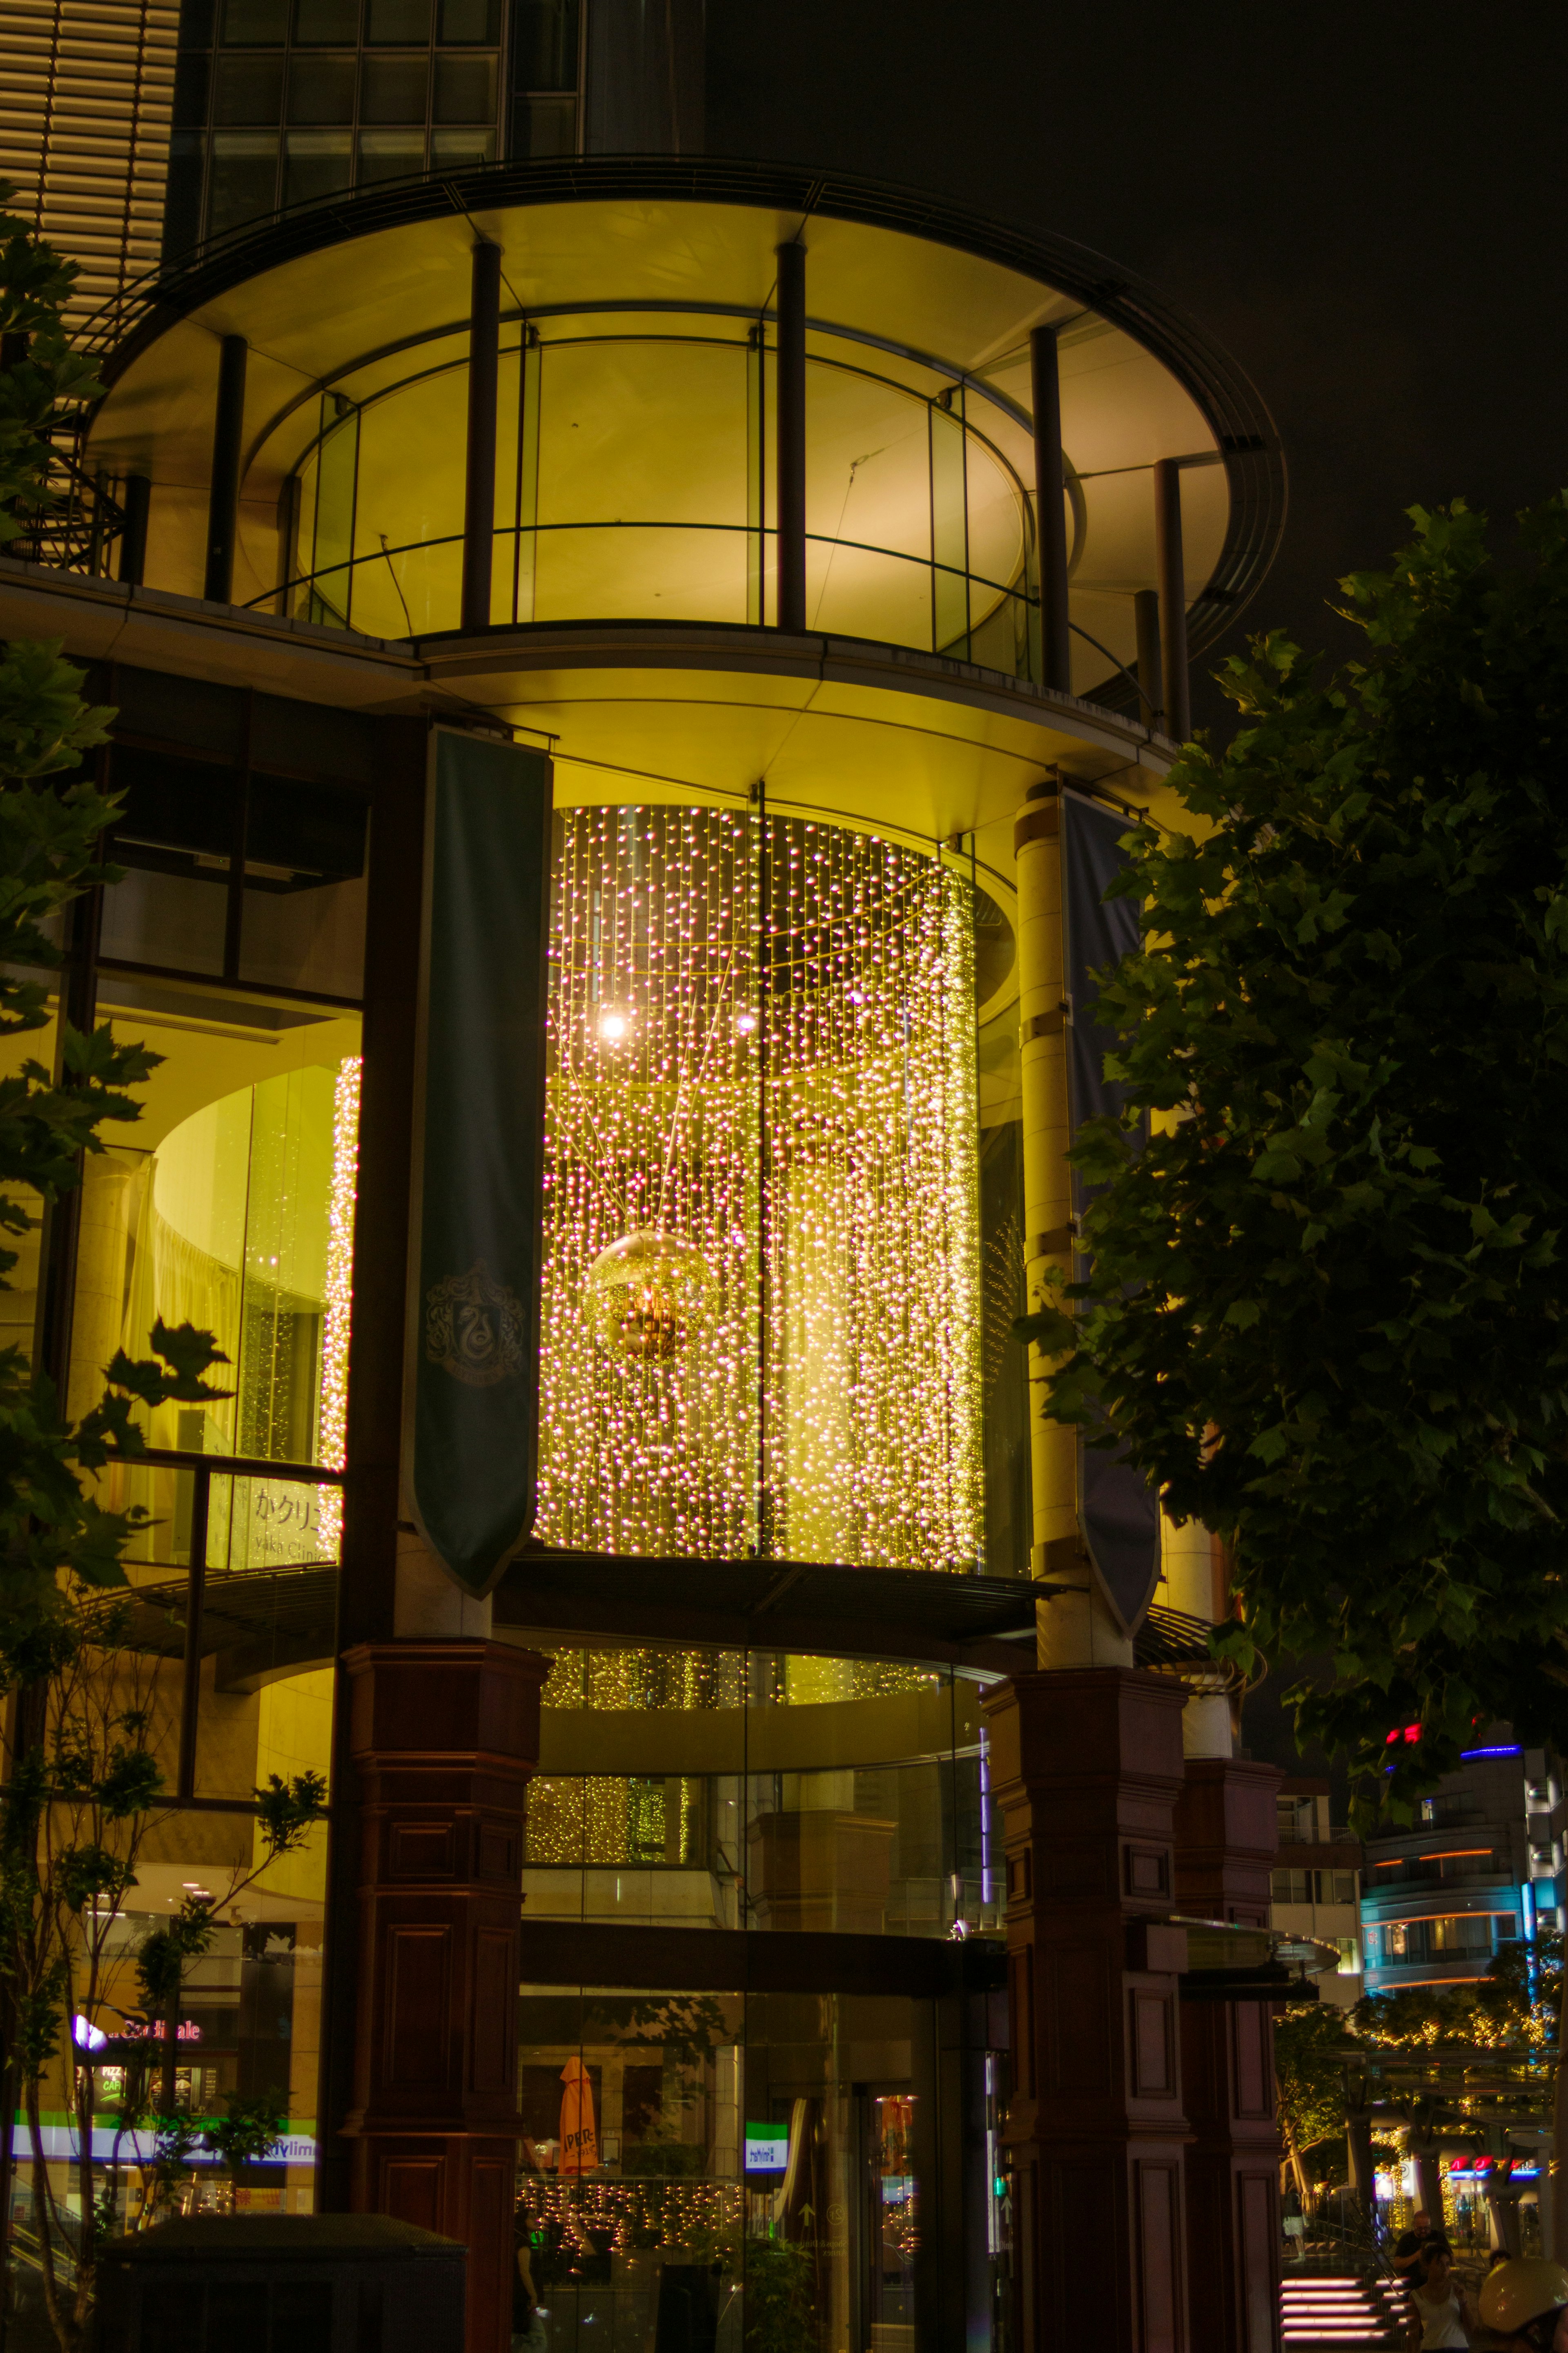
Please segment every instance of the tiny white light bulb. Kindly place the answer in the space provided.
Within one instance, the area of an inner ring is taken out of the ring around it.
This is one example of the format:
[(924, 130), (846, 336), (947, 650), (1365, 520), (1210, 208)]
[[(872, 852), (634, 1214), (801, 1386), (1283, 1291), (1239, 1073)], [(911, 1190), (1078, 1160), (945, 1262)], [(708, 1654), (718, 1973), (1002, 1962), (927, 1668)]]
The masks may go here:
[(597, 1034), (601, 1041), (609, 1044), (616, 1044), (626, 1039), (631, 1026), (629, 1017), (621, 1010), (610, 1007), (600, 1013), (597, 1023)]

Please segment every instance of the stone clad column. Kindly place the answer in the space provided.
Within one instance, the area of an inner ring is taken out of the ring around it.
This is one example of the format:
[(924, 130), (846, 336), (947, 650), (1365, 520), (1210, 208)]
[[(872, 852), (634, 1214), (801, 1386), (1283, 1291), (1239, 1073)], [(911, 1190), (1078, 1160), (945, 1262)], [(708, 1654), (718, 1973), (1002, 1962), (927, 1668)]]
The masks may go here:
[[(1282, 2147), (1276, 2121), (1271, 2012), (1267, 2001), (1195, 2000), (1182, 2005), (1183, 2082), (1194, 2142), (1186, 2156), (1193, 2340), (1208, 2353), (1278, 2353), (1279, 2322), (1279, 2224), (1278, 2177)], [(1188, 1757), (1184, 1787), (1175, 1810), (1177, 1909), (1191, 1916), (1266, 1927), (1269, 1922), (1272, 1867), (1278, 1848), (1277, 1796), (1282, 1776), (1274, 1767), (1224, 1757)]]
[[(1031, 787), (1014, 826), (1017, 886), (1026, 1293), (1031, 1312), (1049, 1302), (1048, 1267), (1070, 1268), (1073, 1241), (1068, 1167), (1069, 1121), (1067, 1080), (1060, 842), (1060, 779), (1053, 776)], [(1032, 1576), (1068, 1588), (1039, 1609), (1039, 1664), (1131, 1666), (1131, 1649), (1098, 1592), (1078, 1525), (1077, 1430), (1046, 1418), (1041, 1387), (1049, 1361), (1033, 1345), (1028, 1356), (1033, 1519)]]
[(1020, 2348), (1094, 2347), (1097, 2353), (1184, 2353), (1188, 2343), (1184, 2160), (1189, 2134), (1183, 2102), (1177, 1973), (1185, 1966), (1185, 1934), (1166, 1925), (1174, 1896), (1174, 1810), (1183, 1778), (1181, 1687), (1159, 1674), (1094, 1668), (1022, 1673), (984, 1704), (993, 1781), (1004, 1814), (1013, 2084), (1004, 2135), (1013, 2172), (1016, 2343)]
[(467, 2353), (505, 2353), (510, 2332), (513, 2214), (519, 2135), (517, 2031), (524, 1788), (539, 1755), (540, 1692), (549, 1663), (536, 1654), (489, 1641), (413, 1638), (362, 1643), (344, 1653), (351, 1707), (350, 1746), (360, 1789), (359, 1973), (352, 2108), (342, 2129), (353, 2143), (352, 2211), (384, 2213), (464, 2240), (468, 2247)]

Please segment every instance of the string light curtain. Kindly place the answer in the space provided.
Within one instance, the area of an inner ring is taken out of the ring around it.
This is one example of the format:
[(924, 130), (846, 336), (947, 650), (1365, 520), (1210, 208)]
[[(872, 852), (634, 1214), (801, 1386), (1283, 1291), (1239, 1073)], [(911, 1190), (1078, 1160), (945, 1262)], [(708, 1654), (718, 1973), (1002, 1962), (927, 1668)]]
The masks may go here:
[(561, 814), (552, 934), (552, 1061), (548, 1090), (540, 1533), (546, 1541), (631, 1554), (786, 1557), (961, 1570), (977, 1567), (981, 1550), (978, 1247), (972, 921), (968, 883), (935, 858), (843, 828), (713, 809), (611, 807)]

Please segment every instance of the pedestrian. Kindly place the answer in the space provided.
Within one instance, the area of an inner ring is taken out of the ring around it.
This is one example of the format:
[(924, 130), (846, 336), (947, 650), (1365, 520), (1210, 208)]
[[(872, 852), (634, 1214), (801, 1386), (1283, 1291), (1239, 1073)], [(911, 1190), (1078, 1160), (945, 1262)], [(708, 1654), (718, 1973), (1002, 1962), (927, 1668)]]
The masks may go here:
[(510, 2353), (548, 2353), (548, 2338), (543, 2317), (537, 2302), (527, 2241), (520, 2234), (516, 2243), (513, 2284)]
[(1439, 2353), (1439, 2348), (1466, 2348), (1469, 2344), (1475, 2316), (1463, 2285), (1453, 2274), (1451, 2249), (1440, 2235), (1432, 2234), (1426, 2242), (1424, 2274), (1411, 2287), (1409, 2353)]
[(1424, 2250), (1434, 2231), (1430, 2214), (1426, 2209), (1418, 2209), (1413, 2218), (1411, 2227), (1400, 2236), (1393, 2251), (1393, 2268), (1396, 2277), (1408, 2284), (1415, 2273), (1423, 2267)]
[(1499, 2263), (1483, 2282), (1479, 2298), (1479, 2316), (1484, 2327), (1492, 2331), (1507, 2353), (1568, 2353), (1568, 2268), (1550, 2259), (1510, 2259)]

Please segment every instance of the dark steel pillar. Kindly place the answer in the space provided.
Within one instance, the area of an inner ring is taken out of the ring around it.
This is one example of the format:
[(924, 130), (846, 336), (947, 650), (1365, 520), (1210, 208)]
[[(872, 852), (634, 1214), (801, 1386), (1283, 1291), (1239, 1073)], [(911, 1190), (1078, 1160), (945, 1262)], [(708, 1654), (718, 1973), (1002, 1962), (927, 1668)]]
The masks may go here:
[(490, 625), (494, 526), (501, 256), (499, 247), (482, 241), (473, 248), (472, 266), (461, 625), (464, 629), (483, 629)]
[[(1267, 2000), (1190, 2000), (1182, 2006), (1182, 2076), (1185, 2111), (1195, 2138), (1186, 2153), (1187, 2237), (1193, 2342), (1209, 2353), (1279, 2353), (1280, 2221), (1278, 2181), (1281, 2147), (1276, 2117), (1271, 2012)], [(1189, 1916), (1267, 1928), (1278, 1840), (1278, 1769), (1248, 1760), (1189, 1757), (1175, 1814), (1176, 1909)]]
[(1158, 594), (1153, 588), (1135, 591), (1136, 664), (1144, 720), (1152, 729), (1163, 729), (1163, 696), (1162, 674), (1162, 652)]
[(806, 621), (805, 255), (805, 247), (795, 242), (777, 248), (777, 528), (776, 624), (782, 630), (805, 631)]
[(1038, 562), (1044, 685), (1060, 692), (1071, 692), (1071, 676), (1066, 520), (1062, 497), (1063, 480), (1058, 340), (1056, 328), (1041, 325), (1031, 332), (1030, 343), (1039, 546)]
[(1162, 459), (1154, 466), (1156, 548), (1165, 713), (1164, 732), (1178, 742), (1185, 742), (1191, 733), (1191, 723), (1181, 499), (1181, 468), (1176, 460)]
[(124, 520), (121, 542), (119, 576), (122, 583), (139, 586), (144, 580), (152, 484), (150, 477), (134, 473), (128, 476), (123, 486), (122, 505)]
[(1173, 1811), (1183, 1780), (1182, 1690), (1170, 1679), (1132, 1671), (1084, 1668), (1018, 1673), (985, 1703), (994, 1788), (1003, 1813), (1013, 2083), (1003, 2137), (1012, 2165), (1015, 2226), (1015, 2345), (1021, 2349), (1096, 2348), (1098, 2353), (1187, 2353), (1188, 2335), (1184, 2158), (1190, 2133), (1184, 2110), (1177, 1977), (1186, 1963), (1186, 1932), (1167, 1923), (1174, 1900)]
[(247, 352), (244, 337), (227, 334), (221, 343), (209, 500), (209, 520), (204, 591), (205, 600), (222, 604), (231, 603), (237, 537)]

